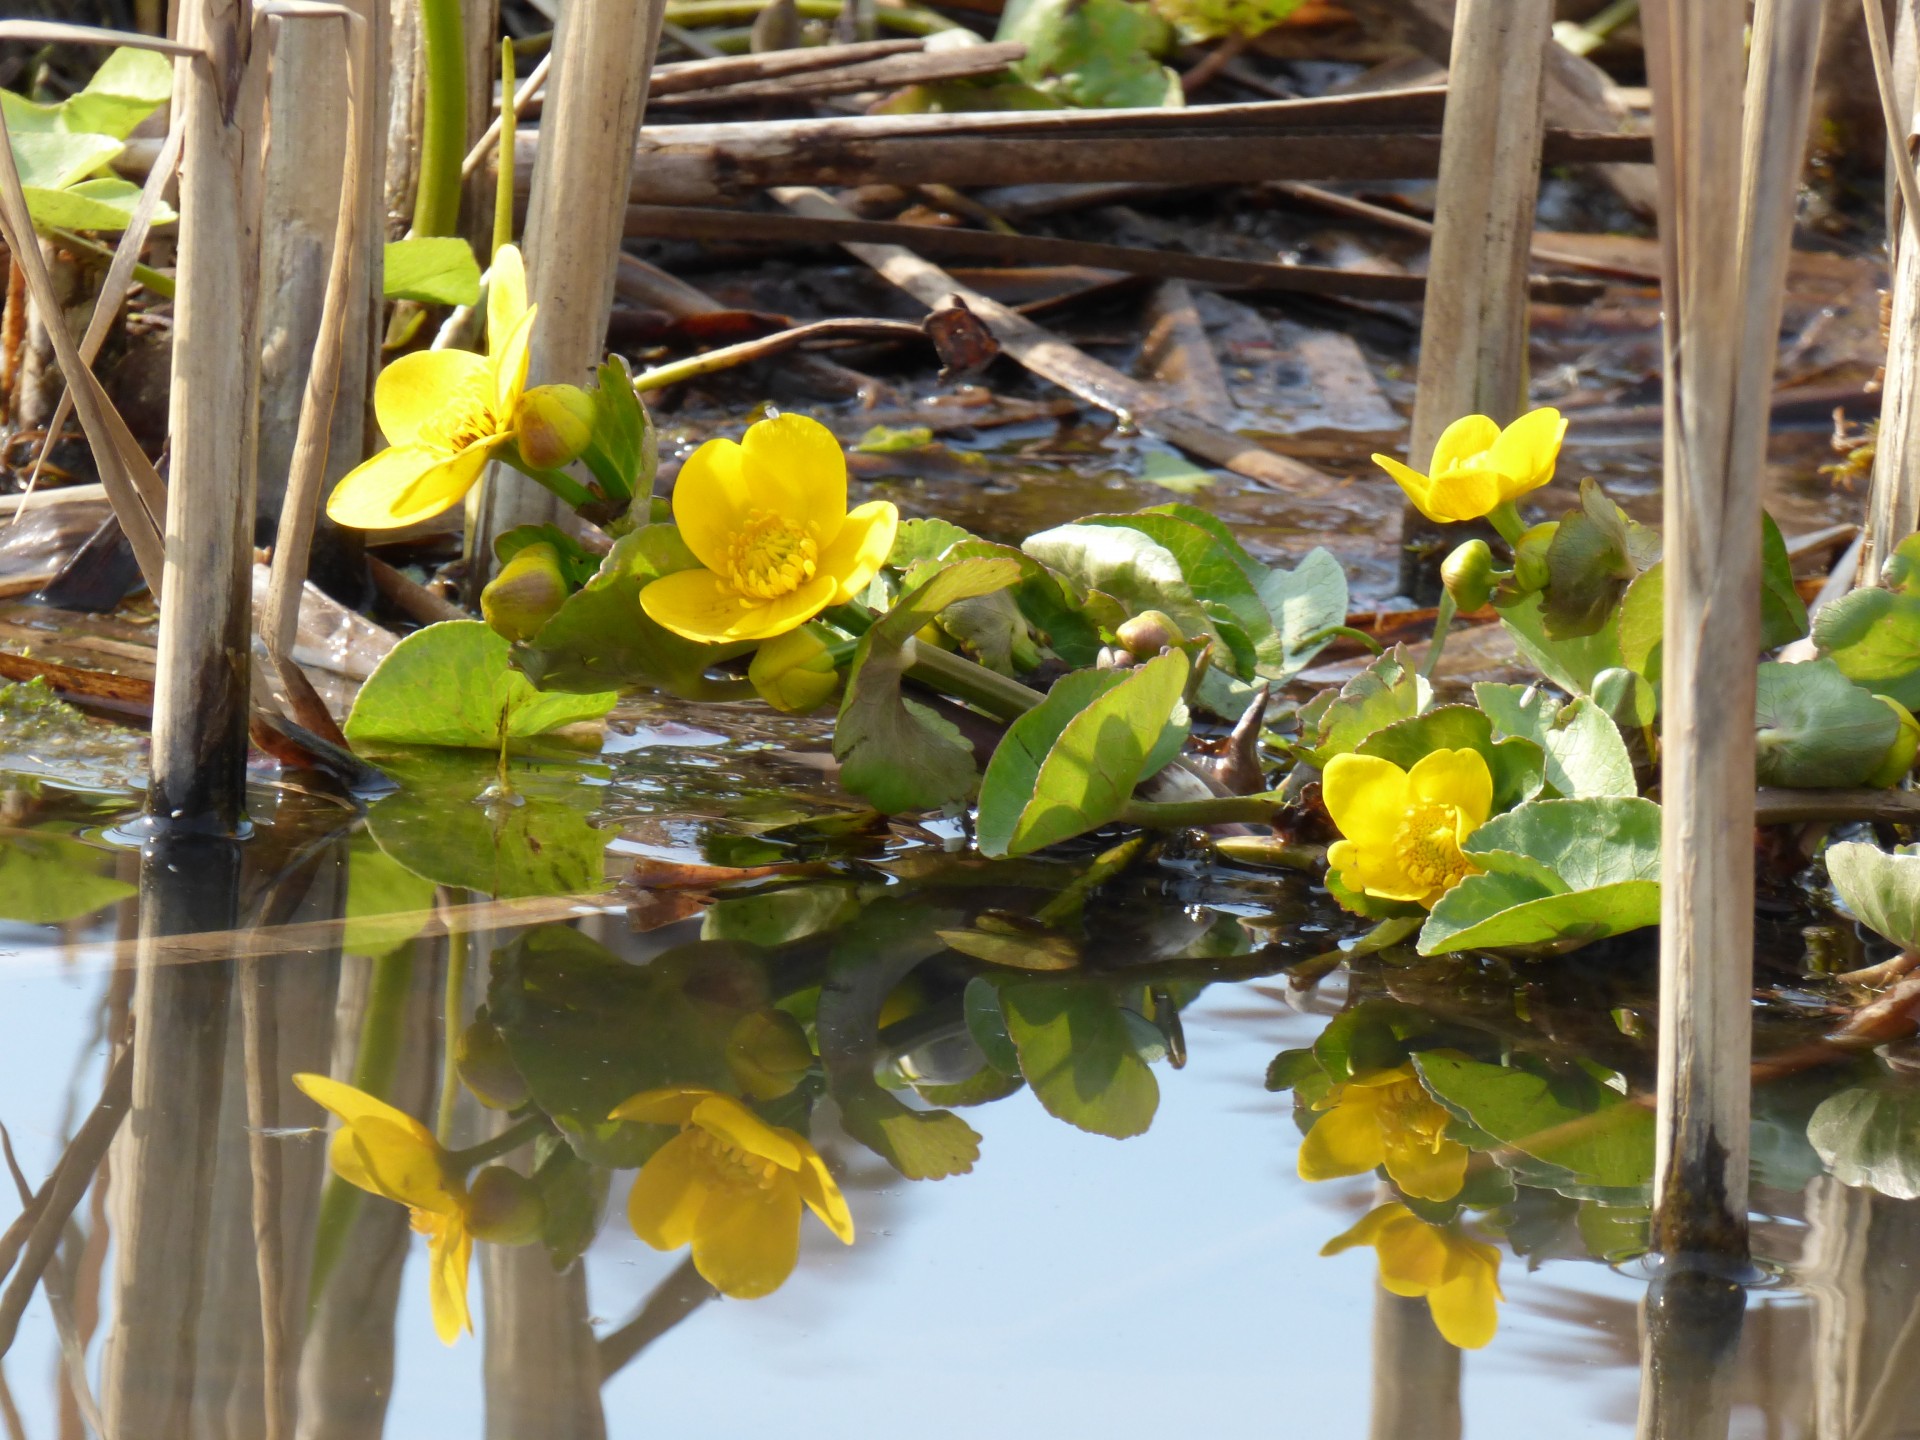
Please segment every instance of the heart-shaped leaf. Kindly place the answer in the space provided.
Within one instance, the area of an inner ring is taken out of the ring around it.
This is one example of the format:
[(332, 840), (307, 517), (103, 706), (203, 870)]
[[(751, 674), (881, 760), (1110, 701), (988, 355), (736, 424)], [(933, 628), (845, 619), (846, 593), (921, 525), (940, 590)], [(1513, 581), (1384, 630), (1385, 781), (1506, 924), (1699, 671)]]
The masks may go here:
[(1758, 668), (1756, 709), (1757, 777), (1765, 785), (1814, 788), (1859, 785), (1875, 772), (1901, 731), (1896, 715), (1867, 690), (1849, 680), (1832, 659), (1795, 664), (1764, 662)]
[(1808, 1123), (1808, 1138), (1833, 1177), (1846, 1185), (1867, 1187), (1898, 1201), (1920, 1198), (1920, 1086), (1900, 1080), (1891, 1080), (1846, 1090), (1830, 1096), (1817, 1107)]
[(1563, 705), (1539, 687), (1482, 683), (1474, 685), (1475, 700), (1501, 734), (1531, 740), (1544, 750), (1545, 782), (1565, 798), (1593, 795), (1632, 796), (1639, 793), (1630, 756), (1615, 722), (1590, 699), (1578, 699)]
[(1920, 950), (1920, 855), (1910, 846), (1888, 852), (1863, 842), (1845, 842), (1832, 845), (1823, 853), (1828, 873), (1838, 896), (1862, 923), (1906, 951)]

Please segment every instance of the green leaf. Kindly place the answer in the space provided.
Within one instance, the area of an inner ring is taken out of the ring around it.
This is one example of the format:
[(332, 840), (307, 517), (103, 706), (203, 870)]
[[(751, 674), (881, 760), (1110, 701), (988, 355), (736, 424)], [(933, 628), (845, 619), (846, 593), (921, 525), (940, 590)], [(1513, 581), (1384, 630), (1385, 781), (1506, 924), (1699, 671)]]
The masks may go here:
[(1070, 937), (1025, 917), (1004, 917), (992, 914), (979, 917), (973, 928), (936, 931), (942, 941), (957, 952), (999, 967), (1027, 971), (1057, 971), (1075, 968), (1080, 964), (1080, 946)]
[(1664, 569), (1662, 563), (1650, 567), (1628, 586), (1620, 607), (1617, 632), (1620, 652), (1626, 668), (1657, 684), (1660, 677), (1664, 618)]
[(63, 190), (83, 180), (119, 154), (124, 148), (119, 140), (105, 135), (50, 132), (13, 134), (11, 142), (14, 158), (23, 187), (51, 191)]
[(1048, 1113), (1081, 1129), (1116, 1139), (1145, 1133), (1153, 1119), (1159, 1099), (1158, 1081), (1137, 1053), (1127, 1024), (1105, 985), (1076, 981), (1023, 983), (1002, 986), (1000, 997), (1007, 1030), (1017, 1052), (1022, 1073)]
[(1019, 1075), (1019, 1058), (1007, 1031), (1001, 1005), (999, 988), (983, 976), (977, 975), (968, 980), (963, 993), (963, 1013), (968, 1032), (985, 1057), (989, 1066), (1004, 1075)]
[(1465, 705), (1446, 705), (1376, 730), (1357, 747), (1358, 753), (1383, 758), (1408, 771), (1425, 756), (1442, 749), (1470, 749), (1479, 752), (1486, 761), (1493, 780), (1493, 805), (1495, 812), (1511, 808), (1540, 790), (1544, 765), (1541, 747), (1528, 738), (1511, 738), (1495, 742), (1492, 737), (1493, 723), (1486, 713)]
[(1172, 41), (1171, 29), (1149, 6), (1121, 0), (1017, 0), (1004, 10), (996, 38), (1026, 43), (1029, 53), (1012, 69), (1034, 86), (1075, 106), (1136, 108), (1182, 103), (1178, 79), (1155, 59)]
[(1430, 703), (1431, 689), (1406, 658), (1402, 649), (1398, 647), (1376, 659), (1337, 692), (1323, 691), (1300, 714), (1302, 734), (1314, 736), (1315, 743), (1307, 755), (1322, 770), (1335, 755), (1354, 752), (1372, 733), (1418, 714)]
[(83, 90), (59, 105), (61, 127), (71, 132), (100, 134), (122, 140), (171, 96), (174, 66), (167, 56), (138, 47), (117, 47), (98, 68)]
[(571, 724), (603, 718), (618, 698), (616, 693), (574, 694), (541, 692), (510, 666), (508, 642), (480, 621), (448, 621), (426, 627), (404, 638), (378, 665), (361, 690), (343, 728), (348, 740), (362, 746), (427, 745), (498, 750), (507, 740), (532, 738)]
[(1757, 778), (1764, 785), (1813, 788), (1859, 785), (1875, 772), (1901, 731), (1897, 716), (1866, 689), (1851, 682), (1831, 659), (1796, 664), (1765, 662), (1758, 667), (1756, 706)]
[(0, 833), (0, 919), (40, 925), (61, 923), (90, 915), (137, 893), (135, 886), (99, 872), (111, 862), (111, 853), (76, 840), (49, 834), (15, 831)]
[[(1664, 563), (1654, 563), (1630, 584), (1620, 606), (1618, 625), (1619, 648), (1626, 666), (1655, 684), (1660, 679), (1663, 636)], [(1796, 589), (1783, 538), (1771, 517), (1763, 514), (1762, 632), (1761, 649), (1772, 650), (1807, 635), (1807, 611)]]
[(863, 435), (860, 441), (850, 448), (856, 453), (873, 454), (890, 454), (910, 452), (935, 444), (933, 431), (927, 426), (892, 427), (882, 424), (870, 427)]
[(469, 752), (425, 750), (383, 759), (383, 765), (402, 788), (371, 806), (367, 827), (383, 852), (423, 879), (498, 898), (590, 894), (605, 888), (604, 851), (608, 838), (588, 822), (598, 792), (583, 785), (577, 769), (518, 765), (511, 771), (512, 791), (500, 793), (494, 759)]
[(1418, 951), (1427, 956), (1472, 948), (1543, 947), (1563, 949), (1659, 923), (1660, 808), (1637, 796), (1535, 800), (1489, 822), (1469, 837), (1462, 849), (1485, 873), (1466, 877), (1437, 902), (1419, 938)]
[(642, 966), (629, 963), (569, 926), (547, 925), (531, 930), (495, 954), (487, 996), (488, 1013), (540, 1109), (555, 1119), (582, 1159), (622, 1168), (640, 1164), (671, 1132), (670, 1128), (609, 1121), (606, 1116), (621, 1101), (646, 1090), (669, 1085), (695, 1085), (735, 1094), (725, 1046), (741, 1016), (767, 1003), (765, 971), (748, 947), (706, 941), (666, 951)]
[(907, 592), (863, 635), (854, 657), (833, 740), (833, 753), (842, 763), (842, 785), (885, 813), (935, 808), (967, 799), (974, 789), (978, 776), (971, 749), (959, 733), (924, 706), (902, 701), (899, 683), (912, 662), (909, 644), (915, 632), (953, 602), (1003, 589), (1019, 577), (1020, 563), (1007, 558), (973, 558), (944, 565)]
[[(30, 213), (36, 223), (43, 226), (71, 230), (118, 231), (126, 228), (141, 194), (141, 188), (120, 178), (101, 178), (82, 181), (63, 189), (27, 188), (25, 192)], [(177, 213), (162, 203), (156, 207), (153, 224), (167, 224), (177, 219)]]
[(1845, 1185), (1867, 1187), (1891, 1198), (1905, 1200), (1920, 1198), (1920, 1086), (1897, 1079), (1841, 1091), (1819, 1104), (1808, 1124), (1808, 1138), (1833, 1177)]
[(1029, 555), (1065, 577), (1082, 592), (1098, 591), (1117, 599), (1128, 617), (1156, 609), (1172, 618), (1189, 640), (1206, 636), (1219, 639), (1219, 633), (1184, 576), (1178, 557), (1155, 539), (1135, 529), (1100, 523), (1078, 523), (1060, 526), (1029, 537), (1020, 547)]
[(384, 244), (383, 291), (385, 298), (454, 306), (475, 304), (479, 297), (481, 270), (469, 242), (456, 236), (413, 237)]
[(1631, 520), (1590, 477), (1580, 483), (1580, 507), (1568, 513), (1559, 523), (1545, 555), (1549, 577), (1541, 609), (1545, 633), (1556, 641), (1596, 635), (1610, 620), (1628, 584), (1659, 557), (1659, 535)]
[(620, 538), (588, 584), (567, 599), (514, 662), (542, 690), (594, 691), (656, 687), (685, 698), (699, 698), (706, 687), (703, 677), (708, 668), (753, 647), (704, 645), (684, 639), (653, 622), (640, 608), (639, 592), (654, 579), (699, 565), (672, 525), (646, 525)]
[(1920, 596), (1874, 588), (1854, 590), (1823, 607), (1812, 626), (1815, 644), (1846, 678), (1875, 693), (1887, 696), (1912, 709), (1920, 705)]
[(1582, 1072), (1546, 1078), (1526, 1070), (1487, 1064), (1447, 1052), (1429, 1051), (1413, 1057), (1417, 1070), (1435, 1098), (1469, 1125), (1571, 1177), (1566, 1190), (1636, 1190), (1651, 1184), (1654, 1158), (1654, 1118), (1650, 1108), (1632, 1102)]
[(1808, 612), (1795, 584), (1790, 560), (1783, 537), (1771, 516), (1763, 512), (1762, 649), (1772, 650), (1808, 635)]
[(1859, 841), (1832, 844), (1823, 854), (1828, 874), (1839, 897), (1863, 924), (1907, 951), (1920, 950), (1920, 854), (1905, 846), (1889, 852)]
[(1542, 614), (1542, 599), (1538, 592), (1500, 610), (1501, 621), (1521, 653), (1548, 679), (1575, 696), (1588, 694), (1598, 673), (1625, 664), (1619, 644), (1617, 611), (1593, 635), (1559, 640), (1548, 636)]
[(535, 1142), (536, 1165), (531, 1179), (544, 1207), (540, 1239), (556, 1272), (564, 1271), (579, 1259), (597, 1232), (610, 1190), (610, 1171), (582, 1160), (562, 1138), (548, 1135)]
[(742, 941), (765, 949), (835, 929), (857, 914), (861, 906), (857, 889), (852, 885), (821, 882), (784, 887), (719, 900), (705, 911), (700, 923), (702, 939)]
[(340, 944), (346, 953), (377, 958), (390, 953), (422, 932), (431, 918), (436, 882), (414, 872), (380, 848), (369, 830), (355, 834), (350, 845), (344, 933)]
[[(1127, 529), (1143, 535), (1173, 555), (1189, 591), (1210, 616), (1222, 609), (1243, 642), (1236, 646), (1229, 642), (1227, 655), (1218, 658), (1232, 660), (1236, 672), (1244, 677), (1256, 672), (1268, 678), (1281, 678), (1286, 658), (1272, 620), (1252, 582), (1225, 545), (1211, 532), (1179, 515), (1163, 512), (1089, 516), (1079, 524)], [(1228, 639), (1225, 625), (1215, 621), (1214, 632)]]
[(1638, 789), (1629, 752), (1614, 721), (1589, 698), (1562, 704), (1537, 687), (1481, 683), (1473, 686), (1476, 700), (1500, 734), (1531, 740), (1544, 750), (1545, 782), (1565, 798), (1595, 795), (1634, 796)]
[(623, 502), (653, 489), (657, 470), (657, 433), (647, 410), (633, 386), (631, 374), (623, 358), (610, 354), (597, 371), (598, 384), (593, 390), (594, 422), (589, 445), (582, 458), (610, 498)]
[(1170, 728), (1183, 744), (1187, 725), (1181, 700), (1190, 666), (1183, 652), (1170, 651), (1141, 666), (1118, 672), (1077, 672), (1059, 680), (1043, 703), (1016, 720), (995, 750), (981, 788), (976, 840), (983, 855), (1023, 855), (1119, 819), (1154, 758), (1166, 763)]
[(888, 556), (887, 566), (905, 571), (923, 562), (939, 559), (953, 546), (976, 538), (964, 528), (939, 518), (905, 520), (898, 526), (893, 547)]

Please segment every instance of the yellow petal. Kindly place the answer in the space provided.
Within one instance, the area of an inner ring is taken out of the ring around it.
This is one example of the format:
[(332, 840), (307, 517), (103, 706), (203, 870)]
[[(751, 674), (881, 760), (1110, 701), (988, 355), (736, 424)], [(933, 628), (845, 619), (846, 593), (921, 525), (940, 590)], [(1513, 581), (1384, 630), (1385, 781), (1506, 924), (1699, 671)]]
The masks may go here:
[(692, 1123), (728, 1142), (737, 1149), (771, 1162), (788, 1171), (799, 1170), (802, 1158), (789, 1133), (770, 1126), (732, 1097), (716, 1093), (702, 1100), (694, 1111)]
[(464, 390), (486, 385), (491, 371), (487, 360), (470, 352), (455, 350), (418, 351), (402, 356), (381, 370), (375, 385), (374, 408), (381, 432), (393, 447), (414, 444), (423, 427), (445, 410), (450, 398)]
[(453, 1345), (463, 1330), (471, 1332), (472, 1324), (467, 1295), (473, 1239), (463, 1224), (455, 1221), (429, 1234), (430, 1306), (437, 1335), (445, 1345)]
[(329, 1160), (336, 1174), (358, 1188), (422, 1211), (451, 1214), (459, 1210), (460, 1198), (448, 1181), (440, 1161), (440, 1152), (430, 1138), (423, 1141), (409, 1129), (369, 1116), (341, 1126), (329, 1144)]
[(512, 417), (525, 384), (529, 366), (530, 341), (536, 310), (528, 309), (509, 332), (492, 359), (492, 390), (496, 416)]
[(1436, 750), (1423, 757), (1407, 775), (1409, 790), (1416, 799), (1454, 806), (1460, 812), (1463, 828), (1460, 839), (1485, 822), (1491, 811), (1493, 783), (1488, 763), (1478, 751), (1469, 749)]
[(1444, 1281), (1448, 1255), (1446, 1241), (1441, 1231), (1409, 1213), (1382, 1228), (1374, 1243), (1379, 1262), (1381, 1283), (1393, 1293), (1406, 1296), (1425, 1294)]
[(1298, 1175), (1305, 1181), (1318, 1181), (1366, 1173), (1382, 1163), (1385, 1155), (1378, 1118), (1370, 1105), (1336, 1105), (1316, 1122), (1303, 1139), (1297, 1158)]
[(1410, 1133), (1386, 1134), (1384, 1162), (1389, 1176), (1403, 1192), (1415, 1198), (1436, 1202), (1448, 1201), (1458, 1194), (1464, 1182), (1469, 1156), (1468, 1150), (1456, 1142), (1443, 1139), (1437, 1149)]
[(669, 1140), (647, 1160), (635, 1178), (629, 1195), (628, 1216), (636, 1236), (654, 1248), (672, 1251), (694, 1239), (699, 1216), (708, 1198), (710, 1188), (695, 1135), (684, 1131)]
[(791, 1175), (780, 1174), (769, 1188), (730, 1186), (712, 1191), (700, 1215), (691, 1253), (697, 1272), (723, 1294), (739, 1299), (757, 1298), (776, 1291), (791, 1273), (797, 1260), (801, 1203), (798, 1184)]
[(689, 1123), (699, 1102), (716, 1092), (706, 1087), (685, 1085), (659, 1088), (636, 1094), (613, 1109), (608, 1118), (643, 1123), (682, 1125)]
[(727, 569), (732, 538), (747, 525), (752, 505), (745, 477), (742, 446), (730, 439), (716, 438), (703, 443), (683, 463), (672, 492), (673, 519), (693, 555), (709, 570)]
[(1431, 517), (1447, 523), (1465, 522), (1484, 517), (1504, 498), (1504, 477), (1490, 468), (1466, 468), (1435, 474), (1430, 488), (1426, 510)]
[(818, 572), (833, 577), (838, 584), (831, 604), (843, 604), (862, 593), (886, 560), (893, 547), (899, 521), (897, 508), (889, 501), (870, 501), (848, 513), (838, 533), (821, 553)]
[(487, 309), (488, 340), (491, 353), (498, 355), (503, 352), (503, 340), (515, 330), (528, 311), (526, 278), (523, 257), (517, 247), (503, 244), (494, 254), (489, 270)]
[(1491, 448), (1500, 436), (1500, 427), (1489, 416), (1474, 414), (1457, 419), (1444, 430), (1436, 443), (1430, 466), (1431, 472), (1436, 478), (1443, 472), (1473, 459)]
[(1323, 776), (1323, 800), (1334, 823), (1344, 837), (1363, 850), (1391, 847), (1405, 818), (1410, 792), (1408, 772), (1380, 757), (1348, 753), (1331, 758)]
[(799, 1194), (808, 1207), (844, 1245), (854, 1244), (855, 1232), (849, 1208), (841, 1191), (818, 1152), (806, 1141), (795, 1136), (795, 1143), (801, 1154), (802, 1162), (798, 1175)]
[(349, 1084), (318, 1073), (301, 1072), (292, 1077), (296, 1086), (306, 1095), (345, 1123), (351, 1124), (370, 1119), (376, 1119), (414, 1134), (422, 1145), (434, 1147), (434, 1138), (422, 1123), (390, 1104)]
[(1334, 1255), (1356, 1247), (1373, 1245), (1386, 1226), (1411, 1214), (1400, 1202), (1389, 1202), (1374, 1208), (1355, 1225), (1326, 1243), (1320, 1253), (1324, 1256)]
[(1500, 1293), (1497, 1281), (1497, 1252), (1491, 1264), (1480, 1258), (1462, 1266), (1457, 1274), (1427, 1293), (1428, 1306), (1436, 1327), (1449, 1343), (1461, 1349), (1477, 1349), (1489, 1344), (1497, 1330), (1497, 1309)]
[(686, 638), (705, 643), (741, 642), (767, 639), (793, 629), (811, 619), (830, 603), (837, 584), (832, 576), (821, 574), (788, 595), (765, 601), (741, 596), (711, 571), (695, 569), (663, 576), (644, 587), (639, 598), (646, 614), (658, 624)]
[(1394, 458), (1376, 453), (1370, 458), (1390, 475), (1402, 489), (1411, 503), (1430, 519), (1440, 519), (1431, 513), (1429, 496), (1430, 482), (1427, 476)]
[(328, 501), (327, 514), (339, 524), (360, 529), (394, 528), (430, 518), (458, 503), (478, 480), (499, 440), (473, 445), (455, 455), (422, 446), (398, 447), (379, 452), (343, 478)]
[(847, 513), (847, 470), (845, 452), (831, 431), (808, 416), (786, 413), (758, 421), (749, 427), (742, 441), (742, 468), (753, 503), (805, 525), (817, 544), (824, 549), (832, 542)]
[(1510, 499), (1545, 484), (1552, 478), (1567, 425), (1557, 408), (1543, 407), (1520, 417), (1504, 430), (1492, 447), (1489, 458), (1491, 467), (1510, 480), (1502, 488), (1502, 499)]

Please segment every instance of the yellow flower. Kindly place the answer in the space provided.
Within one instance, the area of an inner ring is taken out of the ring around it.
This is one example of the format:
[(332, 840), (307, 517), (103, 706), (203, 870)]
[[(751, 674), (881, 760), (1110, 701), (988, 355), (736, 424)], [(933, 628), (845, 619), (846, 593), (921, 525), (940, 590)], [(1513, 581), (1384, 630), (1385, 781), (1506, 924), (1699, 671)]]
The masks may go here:
[(1491, 1341), (1497, 1329), (1497, 1305), (1504, 1297), (1497, 1280), (1501, 1254), (1495, 1247), (1473, 1239), (1456, 1226), (1429, 1226), (1396, 1201), (1375, 1208), (1351, 1229), (1322, 1247), (1322, 1255), (1333, 1255), (1363, 1244), (1375, 1247), (1382, 1286), (1395, 1295), (1425, 1298), (1437, 1329), (1450, 1344), (1462, 1349), (1479, 1349)]
[(874, 500), (848, 512), (846, 459), (838, 442), (823, 425), (800, 415), (781, 415), (749, 426), (742, 444), (719, 438), (703, 444), (684, 464), (673, 493), (673, 515), (684, 540), (702, 567), (660, 577), (641, 591), (641, 606), (653, 621), (691, 640), (710, 643), (762, 640), (793, 630), (829, 606), (846, 602), (864, 590), (892, 548), (899, 517), (892, 503)]
[(1344, 838), (1328, 848), (1328, 863), (1350, 890), (1385, 899), (1417, 903), (1430, 909), (1455, 883), (1478, 870), (1460, 849), (1463, 842), (1490, 817), (1493, 781), (1486, 760), (1477, 750), (1442, 750), (1427, 754), (1408, 771), (1383, 758), (1343, 753), (1329, 761), (1323, 779), (1323, 800), (1332, 819)]
[(514, 440), (516, 413), (527, 375), (529, 338), (536, 310), (527, 306), (524, 268), (517, 248), (503, 245), (494, 257), (488, 294), (487, 355), (449, 349), (406, 354), (381, 371), (375, 386), (374, 407), (379, 426), (390, 445), (342, 478), (328, 502), (328, 515), (342, 525), (366, 530), (402, 526), (435, 515), (460, 501), (477, 481), (490, 458)]
[(797, 1261), (802, 1202), (845, 1244), (853, 1244), (853, 1223), (844, 1199), (818, 1153), (796, 1132), (767, 1125), (736, 1099), (698, 1086), (655, 1089), (632, 1097), (613, 1110), (611, 1118), (682, 1127), (642, 1166), (629, 1195), (629, 1219), (637, 1236), (656, 1249), (671, 1250), (690, 1243), (696, 1271), (725, 1295), (745, 1299), (769, 1295), (785, 1281)]
[(1430, 476), (1386, 455), (1374, 454), (1371, 458), (1393, 477), (1421, 513), (1438, 523), (1475, 520), (1551, 480), (1567, 424), (1555, 408), (1541, 408), (1524, 415), (1503, 430), (1485, 415), (1469, 415), (1448, 426), (1435, 446)]
[(1384, 1164), (1391, 1179), (1407, 1195), (1439, 1203), (1453, 1198), (1462, 1188), (1469, 1156), (1467, 1148), (1445, 1135), (1450, 1116), (1426, 1091), (1409, 1064), (1336, 1085), (1312, 1107), (1323, 1113), (1304, 1138), (1297, 1160), (1300, 1178), (1315, 1181), (1367, 1173)]
[(413, 1229), (428, 1236), (430, 1301), (436, 1332), (450, 1346), (462, 1329), (473, 1329), (466, 1296), (473, 1237), (468, 1223), (469, 1195), (463, 1182), (444, 1168), (445, 1152), (424, 1125), (392, 1106), (351, 1086), (316, 1073), (295, 1074), (297, 1087), (343, 1122), (330, 1142), (329, 1159), (335, 1174), (361, 1189), (408, 1206)]

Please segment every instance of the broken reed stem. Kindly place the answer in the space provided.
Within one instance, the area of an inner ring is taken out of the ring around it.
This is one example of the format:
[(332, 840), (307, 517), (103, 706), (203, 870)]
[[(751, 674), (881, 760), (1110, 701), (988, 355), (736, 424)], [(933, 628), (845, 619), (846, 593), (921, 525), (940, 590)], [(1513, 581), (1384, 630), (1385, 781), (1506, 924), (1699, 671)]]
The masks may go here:
[(1889, 244), (1896, 244), (1895, 235), (1910, 232), (1920, 225), (1920, 180), (1916, 179), (1914, 163), (1905, 141), (1908, 125), (1895, 89), (1892, 56), (1886, 29), (1884, 10), (1878, 0), (1862, 0), (1873, 65), (1874, 76), (1888, 135), (1888, 163), (1894, 172), (1905, 213), (1905, 225), (1890, 227)]
[(265, 53), (251, 55), (252, 13), (240, 0), (185, 0), (180, 32), (208, 50), (209, 63), (189, 66), (177, 85), (176, 122), (184, 132), (179, 208), (181, 213), (169, 423), (173, 459), (166, 511), (166, 574), (158, 630), (148, 814), (155, 819), (235, 833), (243, 822), (250, 668), (252, 528), (255, 508), (259, 161), (264, 134)]
[(274, 1025), (267, 1012), (266, 981), (258, 957), (239, 962), (238, 984), (241, 996), (244, 1079), (248, 1130), (247, 1141), (251, 1188), (251, 1214), (261, 1317), (264, 1414), (264, 1440), (289, 1440), (293, 1433), (292, 1398), (293, 1369), (285, 1326), (286, 1256), (282, 1233), (283, 1151), (275, 1132), (279, 1127), (279, 1065)]
[(346, 134), (339, 202), (329, 271), (316, 338), (300, 409), (291, 467), (280, 514), (263, 614), (263, 638), (272, 657), (282, 667), (290, 666), (300, 605), (328, 462), (335, 409), (347, 337), (349, 308), (359, 287), (363, 240), (360, 233), (367, 179), (366, 163), (372, 152), (371, 61), (368, 24), (362, 16), (343, 11), (343, 39), (347, 61)]
[[(1418, 384), (1409, 440), (1409, 464), (1425, 471), (1443, 429), (1462, 416), (1485, 413), (1504, 426), (1522, 413), (1527, 400), (1528, 270), (1538, 191), (1546, 65), (1553, 15), (1552, 0), (1462, 0), (1455, 15), (1447, 108), (1442, 136), (1436, 210), (1421, 338)], [(1402, 511), (1401, 588), (1421, 604), (1436, 598), (1443, 553), (1467, 531), (1430, 521), (1409, 503)]]

